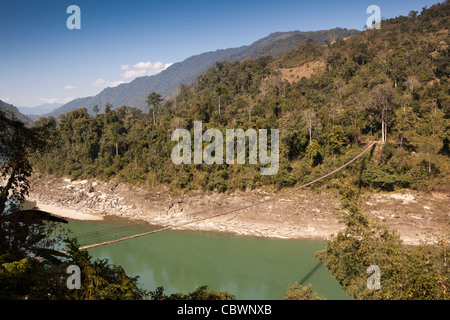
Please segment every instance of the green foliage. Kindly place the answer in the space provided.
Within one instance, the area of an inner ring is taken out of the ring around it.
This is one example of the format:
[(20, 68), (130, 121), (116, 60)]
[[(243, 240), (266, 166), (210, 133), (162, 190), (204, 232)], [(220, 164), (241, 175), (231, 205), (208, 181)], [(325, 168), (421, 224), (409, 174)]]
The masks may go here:
[(67, 265), (75, 265), (79, 267), (81, 271), (81, 278), (82, 280), (81, 289), (71, 291), (70, 299), (83, 300), (139, 300), (143, 299), (147, 296), (147, 292), (138, 287), (138, 277), (128, 277), (122, 267), (110, 264), (107, 259), (97, 259), (93, 261), (87, 251), (80, 251), (75, 240), (67, 241), (68, 247), (68, 258)]
[[(75, 241), (71, 240), (67, 242), (69, 250), (66, 255), (61, 254), (57, 264), (47, 262), (27, 257), (18, 261), (4, 262), (8, 255), (0, 256), (0, 283), (2, 290), (0, 297), (4, 299), (22, 299), (26, 297), (30, 299), (97, 300), (140, 300), (147, 297), (147, 292), (139, 288), (137, 282), (137, 277), (128, 277), (122, 268), (111, 264), (105, 259), (98, 259), (93, 261), (86, 251), (79, 251)], [(80, 267), (82, 284), (80, 289), (69, 290), (66, 283), (67, 275), (66, 270), (69, 265), (76, 265)]]
[(217, 292), (209, 290), (207, 286), (200, 286), (193, 291), (188, 294), (178, 293), (168, 295), (164, 294), (164, 287), (159, 287), (154, 291), (150, 292), (150, 299), (153, 300), (233, 300), (235, 299), (234, 295), (228, 293), (228, 291), (224, 292)]
[(321, 296), (321, 295), (314, 291), (313, 286), (310, 284), (306, 286), (302, 286), (297, 282), (294, 284), (289, 286), (287, 290), (286, 295), (283, 299), (284, 300), (326, 300), (325, 297)]
[(19, 296), (20, 294), (24, 294), (29, 285), (29, 276), (28, 276), (33, 269), (33, 266), (29, 258), (25, 258), (18, 261), (4, 262), (4, 261), (7, 256), (6, 254), (0, 256), (0, 286), (2, 289), (0, 295), (0, 299), (10, 299), (15, 296)]
[(367, 186), (372, 186), (380, 189), (386, 191), (393, 191), (395, 186), (410, 187), (410, 180), (406, 177), (402, 176), (398, 176), (394, 174), (390, 174), (383, 169), (379, 168), (372, 164), (370, 164), (362, 173), (361, 177), (361, 181), (362, 185)]
[(227, 187), (226, 180), (228, 178), (228, 174), (227, 171), (223, 170), (217, 170), (212, 173), (208, 179), (207, 186), (206, 184), (206, 189), (211, 191), (216, 190), (219, 192), (223, 192), (226, 191)]
[(306, 158), (308, 159), (310, 167), (314, 167), (322, 163), (323, 157), (320, 150), (320, 146), (317, 141), (318, 140), (313, 140), (311, 144), (306, 148)]
[(328, 145), (330, 149), (333, 154), (338, 154), (341, 152), (341, 148), (342, 146), (345, 142), (345, 134), (342, 126), (338, 125), (339, 126), (334, 126), (327, 138), (328, 138)]

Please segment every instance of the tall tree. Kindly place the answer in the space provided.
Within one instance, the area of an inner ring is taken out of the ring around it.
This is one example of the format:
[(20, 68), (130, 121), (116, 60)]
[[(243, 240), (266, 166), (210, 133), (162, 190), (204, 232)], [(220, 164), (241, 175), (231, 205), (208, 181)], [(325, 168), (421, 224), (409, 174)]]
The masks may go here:
[(155, 118), (155, 109), (159, 106), (162, 101), (161, 95), (156, 93), (157, 92), (151, 92), (153, 93), (149, 94), (148, 98), (146, 101), (148, 108), (152, 107), (153, 119), (153, 125), (157, 124), (156, 123)]
[(308, 132), (309, 140), (309, 144), (311, 144), (314, 139), (317, 132), (320, 128), (320, 124), (318, 116), (315, 110), (311, 108), (309, 108), (304, 111), (303, 112), (303, 119), (306, 123), (306, 125)]
[(6, 186), (0, 186), (0, 215), (3, 214), (9, 194), (17, 201), (22, 201), (29, 190), (28, 178), (31, 172), (31, 166), (29, 162), (29, 154), (37, 150), (42, 150), (46, 144), (42, 128), (28, 128), (21, 122), (7, 117), (4, 113), (0, 111), (0, 178), (6, 181)]
[(377, 106), (381, 113), (382, 137), (382, 143), (384, 144), (387, 139), (389, 118), (389, 111), (391, 110), (394, 96), (394, 93), (391, 85), (387, 83), (383, 83), (385, 84), (380, 84), (375, 87), (373, 91), (374, 98)]
[(20, 204), (24, 201), (29, 189), (29, 180), (32, 170), (29, 160), (30, 155), (35, 152), (43, 152), (46, 148), (47, 127), (54, 124), (48, 121), (43, 127), (28, 128), (21, 122), (9, 118), (0, 111), (0, 178), (5, 185), (0, 186), (0, 256), (5, 255), (2, 259), (6, 262), (12, 262), (26, 257), (31, 253), (43, 256), (52, 251), (47, 248), (51, 243), (42, 232), (47, 228), (45, 221), (65, 222), (65, 220), (53, 217), (46, 213), (38, 210), (20, 210)]
[(216, 88), (216, 92), (218, 96), (218, 106), (219, 116), (221, 112), (221, 98), (224, 93), (226, 93), (226, 88), (220, 85), (217, 87)]

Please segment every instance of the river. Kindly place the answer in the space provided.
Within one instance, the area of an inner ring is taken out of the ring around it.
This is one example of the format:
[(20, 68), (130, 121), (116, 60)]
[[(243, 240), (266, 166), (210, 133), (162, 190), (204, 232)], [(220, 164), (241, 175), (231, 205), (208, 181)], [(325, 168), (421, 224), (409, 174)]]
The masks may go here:
[[(128, 275), (139, 276), (140, 286), (147, 290), (155, 290), (157, 286), (163, 286), (166, 293), (182, 292), (187, 293), (202, 285), (207, 285), (211, 290), (228, 292), (235, 295), (236, 299), (261, 300), (281, 299), (285, 296), (288, 285), (297, 281), (305, 285), (312, 283), (315, 290), (328, 299), (349, 299), (330, 273), (314, 256), (317, 251), (325, 248), (327, 242), (308, 240), (287, 240), (237, 236), (219, 233), (170, 230), (138, 238), (89, 249), (90, 255), (94, 258), (106, 258), (111, 262), (124, 268)], [(141, 231), (143, 226), (125, 219), (117, 218), (108, 218), (102, 221), (70, 221), (68, 226), (73, 232), (73, 236), (80, 236), (80, 244), (101, 242), (110, 238), (101, 236), (105, 233), (109, 235), (121, 232), (121, 236)]]

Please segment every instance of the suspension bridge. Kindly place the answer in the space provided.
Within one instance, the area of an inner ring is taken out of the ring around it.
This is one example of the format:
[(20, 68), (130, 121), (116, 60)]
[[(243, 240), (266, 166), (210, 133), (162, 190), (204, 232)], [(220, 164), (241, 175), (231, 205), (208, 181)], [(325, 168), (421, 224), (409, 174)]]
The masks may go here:
[[(240, 212), (272, 201), (307, 187), (327, 178), (337, 173), (356, 161), (369, 151), (375, 144), (380, 143), (377, 141), (368, 142), (368, 146), (360, 153), (339, 167), (320, 177), (302, 185), (268, 198), (246, 205), (236, 208), (216, 208), (203, 210), (189, 214), (190, 215), (195, 216), (204, 215), (213, 212), (213, 214), (191, 220), (164, 226), (159, 228), (150, 230), (150, 227), (142, 225), (129, 228), (117, 227), (103, 230), (84, 233), (77, 235), (77, 239), (85, 243), (95, 241), (96, 243), (87, 244), (78, 248), (81, 250), (85, 250), (145, 236), (172, 229), (180, 228), (189, 225), (209, 220), (230, 214)], [(111, 238), (113, 235), (115, 239), (107, 240)], [(99, 241), (100, 239), (104, 239), (104, 241)]]

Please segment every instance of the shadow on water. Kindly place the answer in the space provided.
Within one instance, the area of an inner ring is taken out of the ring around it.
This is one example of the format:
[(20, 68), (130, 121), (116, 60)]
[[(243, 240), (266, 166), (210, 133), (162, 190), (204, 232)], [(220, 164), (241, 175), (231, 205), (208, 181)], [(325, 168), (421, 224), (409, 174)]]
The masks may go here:
[(299, 284), (303, 286), (306, 281), (322, 266), (322, 262), (319, 262), (311, 271), (302, 278), (303, 279), (299, 281)]

